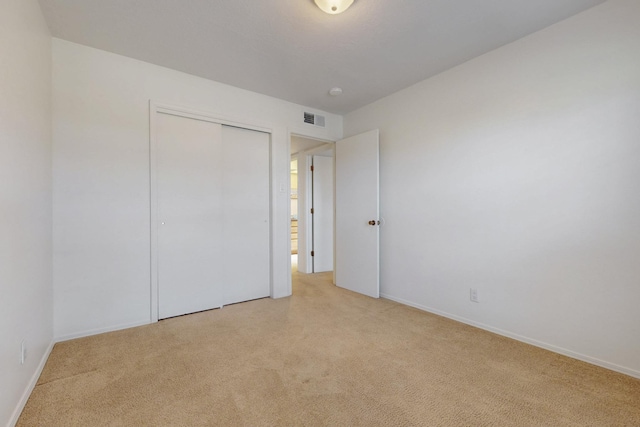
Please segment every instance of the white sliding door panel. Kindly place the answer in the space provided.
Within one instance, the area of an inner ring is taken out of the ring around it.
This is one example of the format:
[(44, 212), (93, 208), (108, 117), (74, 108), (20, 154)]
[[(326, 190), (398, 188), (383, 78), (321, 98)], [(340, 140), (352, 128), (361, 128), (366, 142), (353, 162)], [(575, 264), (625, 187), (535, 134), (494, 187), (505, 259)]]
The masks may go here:
[(158, 313), (160, 319), (204, 310), (221, 306), (223, 302), (220, 280), (220, 273), (223, 263), (223, 249), (222, 218), (223, 192), (219, 184), (223, 178), (222, 138), (222, 126), (214, 123), (159, 113), (156, 122), (157, 141), (158, 241)]
[(228, 304), (270, 296), (270, 224), (269, 215), (270, 183), (270, 134), (227, 126), (222, 126), (224, 168), (223, 187), (224, 206), (223, 211), (224, 279), (224, 304)]
[(152, 215), (157, 242), (152, 255), (156, 267), (158, 319), (166, 318), (220, 307), (225, 305), (269, 296), (271, 291), (270, 256), (270, 134), (221, 124), (197, 117), (159, 112), (154, 115), (155, 143), (152, 159), (152, 176), (156, 176)]
[(313, 207), (314, 211), (313, 216), (313, 249), (314, 253), (313, 262), (313, 273), (332, 271), (334, 258), (333, 254), (334, 216), (334, 182), (333, 157), (327, 157), (315, 155), (313, 158)]
[(335, 161), (336, 167), (336, 267), (335, 271), (336, 285), (357, 292), (376, 298), (379, 297), (379, 138), (379, 130), (374, 130), (341, 140), (336, 143)]

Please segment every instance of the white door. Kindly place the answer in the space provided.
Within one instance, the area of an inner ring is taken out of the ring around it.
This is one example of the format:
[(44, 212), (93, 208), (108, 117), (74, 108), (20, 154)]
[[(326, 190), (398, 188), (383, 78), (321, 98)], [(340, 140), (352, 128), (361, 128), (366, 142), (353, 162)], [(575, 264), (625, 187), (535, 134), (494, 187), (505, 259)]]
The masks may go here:
[(158, 113), (156, 120), (158, 238), (158, 313), (160, 319), (209, 309), (223, 305), (222, 285), (220, 279), (220, 273), (223, 266), (223, 197), (221, 185), (223, 168), (222, 147), (222, 126), (218, 124), (171, 115)]
[(223, 201), (223, 214), (224, 290), (224, 305), (270, 296), (269, 201), (270, 190), (269, 175), (270, 171), (269, 158), (270, 134), (226, 126), (222, 126), (224, 170)]
[(313, 197), (313, 273), (332, 271), (334, 258), (333, 250), (334, 218), (334, 182), (333, 157), (315, 155), (313, 158), (313, 183), (312, 187)]
[(374, 130), (341, 140), (336, 143), (335, 161), (336, 167), (336, 256), (335, 276), (336, 285), (360, 293), (376, 298), (379, 297), (379, 136), (378, 130)]
[(269, 152), (270, 138), (267, 134), (159, 112), (156, 117), (156, 139), (157, 215), (158, 219), (157, 244), (158, 315), (159, 319), (220, 307), (227, 304), (268, 296), (270, 292), (269, 205)]

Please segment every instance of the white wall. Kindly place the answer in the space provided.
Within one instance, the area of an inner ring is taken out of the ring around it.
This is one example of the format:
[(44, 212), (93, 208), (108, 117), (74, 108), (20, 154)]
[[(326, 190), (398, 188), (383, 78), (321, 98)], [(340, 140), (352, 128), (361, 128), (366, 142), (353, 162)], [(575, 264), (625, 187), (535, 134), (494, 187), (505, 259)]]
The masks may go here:
[[(52, 340), (51, 235), (51, 38), (36, 0), (10, 0), (0, 3), (0, 325), (0, 425), (13, 424), (39, 374), (43, 358), (48, 354)], [(27, 340), (27, 358), (25, 365), (20, 365), (20, 348), (22, 340)]]
[[(381, 229), (381, 291), (387, 297), (496, 331), (640, 377), (640, 84), (640, 3), (636, 0), (612, 0), (572, 18), (464, 64), (345, 116), (345, 136), (379, 127), (381, 134), (381, 210), (387, 224)], [(469, 289), (478, 288), (480, 303), (470, 303)]]
[(278, 297), (290, 295), (289, 216), (289, 132), (327, 139), (340, 138), (342, 131), (342, 117), (326, 113), (327, 129), (322, 129), (302, 123), (304, 107), (161, 67), (53, 38), (53, 90), (54, 186), (53, 190), (54, 248), (54, 333), (57, 338), (80, 336), (150, 322), (149, 144), (149, 100), (199, 109), (230, 119), (272, 129), (273, 209), (273, 271), (274, 295)]

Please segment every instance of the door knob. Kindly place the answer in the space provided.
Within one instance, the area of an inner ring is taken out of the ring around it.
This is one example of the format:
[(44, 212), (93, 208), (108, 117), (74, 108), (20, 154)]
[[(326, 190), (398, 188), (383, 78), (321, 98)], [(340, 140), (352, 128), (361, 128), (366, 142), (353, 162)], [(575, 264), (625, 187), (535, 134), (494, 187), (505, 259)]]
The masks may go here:
[(379, 221), (372, 220), (368, 221), (368, 223), (369, 225), (374, 226), (376, 225), (376, 222), (379, 226)]

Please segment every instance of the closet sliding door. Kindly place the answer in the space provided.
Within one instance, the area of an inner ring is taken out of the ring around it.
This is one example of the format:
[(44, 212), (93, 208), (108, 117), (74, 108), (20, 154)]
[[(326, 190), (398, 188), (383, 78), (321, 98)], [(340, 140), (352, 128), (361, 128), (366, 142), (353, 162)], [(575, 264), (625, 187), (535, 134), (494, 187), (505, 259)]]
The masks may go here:
[(269, 134), (228, 126), (222, 126), (223, 158), (226, 166), (223, 177), (223, 222), (224, 270), (225, 274), (224, 287), (224, 305), (270, 296), (270, 278), (269, 181), (270, 170), (269, 163)]
[(158, 318), (161, 319), (220, 307), (227, 304), (268, 296), (270, 292), (269, 249), (269, 134), (225, 126), (217, 123), (157, 112), (156, 117), (156, 197), (155, 204), (157, 211), (157, 280)]

